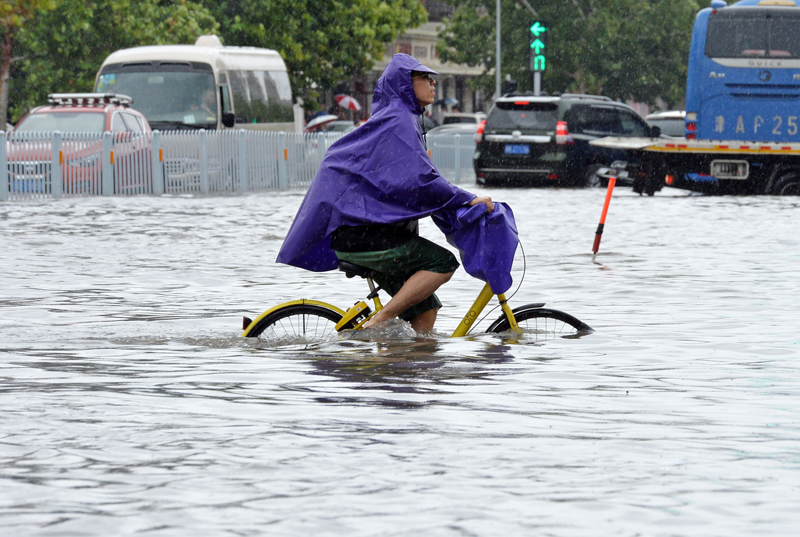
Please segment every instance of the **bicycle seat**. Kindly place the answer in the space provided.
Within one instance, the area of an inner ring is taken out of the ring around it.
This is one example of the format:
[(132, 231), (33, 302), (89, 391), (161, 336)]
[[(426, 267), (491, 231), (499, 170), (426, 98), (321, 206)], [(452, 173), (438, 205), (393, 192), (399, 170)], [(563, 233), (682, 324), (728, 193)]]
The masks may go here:
[(364, 278), (371, 278), (373, 273), (371, 269), (351, 263), (344, 261), (339, 260), (338, 265), (339, 270), (344, 272), (347, 278), (353, 278), (354, 276), (358, 276)]

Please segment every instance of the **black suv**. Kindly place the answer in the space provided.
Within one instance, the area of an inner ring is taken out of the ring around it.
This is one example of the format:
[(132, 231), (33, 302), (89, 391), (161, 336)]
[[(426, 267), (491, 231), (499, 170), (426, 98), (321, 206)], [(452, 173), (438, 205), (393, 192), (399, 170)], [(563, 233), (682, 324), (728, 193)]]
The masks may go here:
[(630, 157), (625, 150), (604, 148), (590, 145), (591, 140), (608, 136), (650, 137), (659, 135), (631, 108), (607, 97), (575, 94), (564, 94), (557, 96), (534, 96), (509, 94), (497, 100), (476, 134), (477, 147), (474, 157), (474, 166), (477, 183), (488, 185), (514, 184), (566, 186), (595, 186), (602, 183), (604, 168), (617, 161), (628, 161)]

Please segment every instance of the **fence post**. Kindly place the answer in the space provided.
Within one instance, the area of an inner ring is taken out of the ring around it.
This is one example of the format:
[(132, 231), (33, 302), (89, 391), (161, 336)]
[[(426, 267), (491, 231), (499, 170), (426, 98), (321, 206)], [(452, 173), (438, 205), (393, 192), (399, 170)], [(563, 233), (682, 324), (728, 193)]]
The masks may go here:
[(204, 129), (199, 132), (199, 154), (200, 176), (200, 183), (201, 191), (204, 195), (209, 193), (208, 157), (207, 144), (207, 131)]
[(455, 184), (460, 184), (461, 180), (461, 144), (462, 134), (456, 134), (455, 147), (455, 169), (454, 173), (455, 177)]
[(241, 192), (247, 192), (249, 189), (249, 170), (247, 158), (247, 135), (245, 129), (239, 129), (238, 136), (238, 159), (239, 179), (238, 190)]
[(7, 135), (4, 131), (0, 131), (0, 201), (6, 201), (9, 196), (8, 167), (6, 147), (7, 147), (6, 141)]
[(107, 131), (103, 133), (102, 142), (102, 194), (105, 196), (110, 196), (114, 194), (114, 181), (113, 158), (113, 134)]
[(288, 150), (286, 146), (286, 132), (280, 132), (278, 139), (278, 184), (280, 190), (284, 190), (288, 189), (288, 177), (287, 166)]
[(153, 183), (152, 186), (153, 194), (158, 196), (164, 194), (165, 188), (165, 182), (163, 166), (163, 150), (161, 146), (161, 132), (157, 130), (152, 132), (152, 179)]
[(63, 194), (63, 179), (62, 166), (63, 162), (62, 143), (62, 137), (60, 131), (54, 131), (51, 135), (51, 196), (54, 198), (61, 198)]

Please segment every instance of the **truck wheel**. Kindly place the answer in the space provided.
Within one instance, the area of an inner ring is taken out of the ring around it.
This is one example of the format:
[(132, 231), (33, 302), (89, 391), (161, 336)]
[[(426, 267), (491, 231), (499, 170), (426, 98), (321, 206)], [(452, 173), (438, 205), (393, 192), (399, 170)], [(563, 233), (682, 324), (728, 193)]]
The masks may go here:
[(800, 173), (793, 173), (781, 177), (773, 186), (770, 193), (774, 195), (791, 196), (796, 196), (800, 195)]

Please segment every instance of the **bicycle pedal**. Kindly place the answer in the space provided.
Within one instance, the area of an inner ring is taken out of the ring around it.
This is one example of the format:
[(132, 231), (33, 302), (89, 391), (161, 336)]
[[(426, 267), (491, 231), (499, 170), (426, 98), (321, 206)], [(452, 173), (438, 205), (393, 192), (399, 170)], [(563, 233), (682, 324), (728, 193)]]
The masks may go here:
[(335, 326), (336, 331), (340, 331), (353, 320), (353, 325), (357, 325), (369, 316), (371, 312), (370, 307), (363, 301), (359, 301), (346, 311), (345, 315), (342, 318)]

